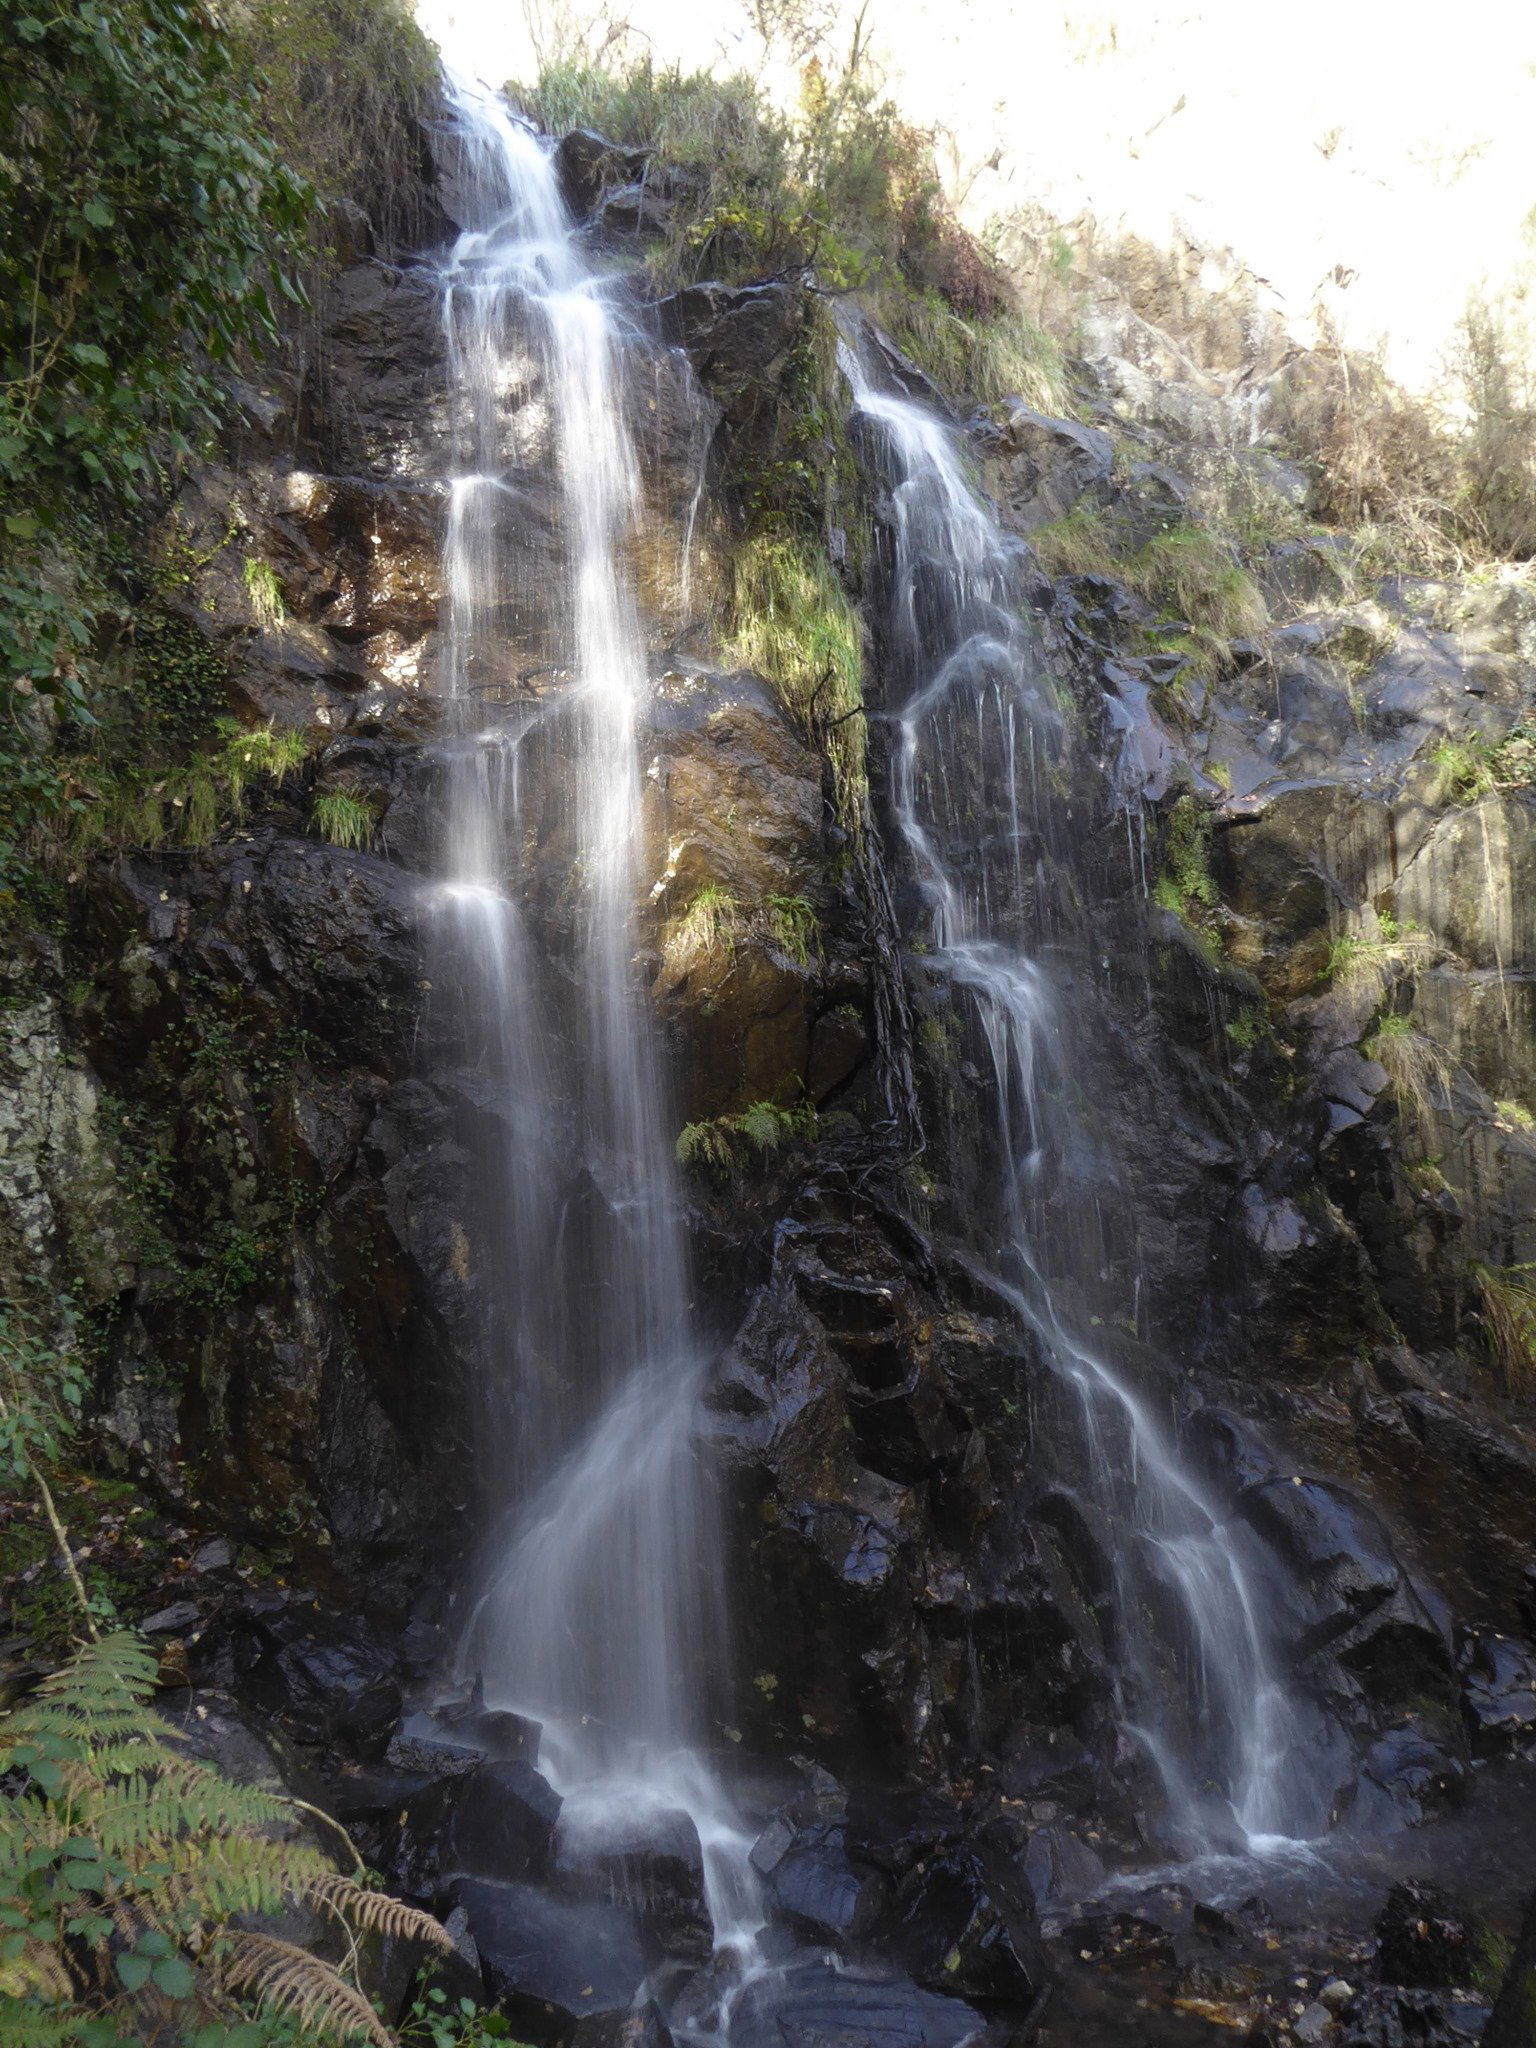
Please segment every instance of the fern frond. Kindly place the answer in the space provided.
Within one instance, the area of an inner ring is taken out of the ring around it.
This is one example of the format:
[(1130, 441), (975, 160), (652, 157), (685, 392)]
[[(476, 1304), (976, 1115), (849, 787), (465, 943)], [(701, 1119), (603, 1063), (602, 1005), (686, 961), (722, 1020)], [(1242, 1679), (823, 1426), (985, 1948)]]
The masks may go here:
[(343, 1923), (393, 1939), (423, 1941), (450, 1955), (455, 1952), (452, 1940), (433, 1916), (384, 1893), (370, 1890), (345, 1875), (331, 1871), (304, 1886), (301, 1895), (304, 1901), (319, 1907)]
[(23, 1999), (6, 2000), (3, 2015), (5, 2048), (72, 2048), (79, 2040), (83, 2013)]
[(79, 1728), (92, 1729), (116, 1722), (125, 1727), (143, 1724), (141, 1709), (154, 1693), (158, 1663), (139, 1637), (127, 1631), (119, 1631), (84, 1645), (76, 1656), (44, 1679), (34, 1695), (9, 1717), (6, 1734), (12, 1739), (41, 1718), (62, 1715)]
[(301, 1895), (326, 1866), (313, 1850), (295, 1855), (295, 1845), (257, 1837), (204, 1843), (170, 1844), (162, 1862), (170, 1866), (156, 1879), (157, 1895), (167, 1908), (211, 1923), (239, 1914), (280, 1912), (288, 1894)]
[[(0, 1997), (7, 2002), (32, 1997), (61, 2002), (75, 1997), (77, 1987), (63, 1955), (49, 1942), (32, 1933), (23, 1935), (21, 1952), (0, 1967)], [(4, 2020), (0, 2019), (0, 2038), (10, 2041)]]
[(333, 1967), (307, 1951), (274, 1936), (241, 1931), (227, 1935), (227, 1952), (220, 1972), (228, 1989), (252, 1991), (264, 2005), (293, 2015), (303, 2027), (347, 2037), (362, 2033), (379, 2048), (393, 2048), (391, 2037), (362, 1993), (345, 1981)]

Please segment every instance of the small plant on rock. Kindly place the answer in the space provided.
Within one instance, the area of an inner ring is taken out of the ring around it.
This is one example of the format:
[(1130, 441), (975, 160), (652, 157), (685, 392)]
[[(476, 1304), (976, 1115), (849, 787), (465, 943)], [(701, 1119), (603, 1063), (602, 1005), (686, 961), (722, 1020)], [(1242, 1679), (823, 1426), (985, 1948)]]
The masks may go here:
[(270, 629), (280, 624), (286, 613), (280, 582), (271, 564), (260, 557), (247, 557), (243, 566), (243, 579), (257, 623), (264, 629)]
[(739, 1171), (754, 1157), (764, 1158), (777, 1153), (793, 1142), (813, 1137), (817, 1119), (813, 1106), (803, 1103), (790, 1110), (762, 1100), (737, 1114), (686, 1125), (678, 1137), (676, 1149), (679, 1164), (723, 1171)]
[(1448, 798), (1461, 805), (1471, 804), (1493, 789), (1495, 785), (1486, 747), (1474, 736), (1464, 740), (1446, 739), (1430, 755), (1430, 764), (1437, 777), (1437, 798), (1442, 801)]
[(375, 813), (368, 803), (346, 791), (323, 791), (315, 796), (311, 809), (311, 824), (320, 835), (332, 845), (351, 850), (362, 850), (371, 843), (376, 827)]
[(803, 896), (770, 895), (765, 905), (764, 921), (770, 942), (783, 954), (803, 969), (809, 965), (819, 941), (819, 922), (812, 904)]
[(1453, 1069), (1447, 1057), (1431, 1039), (1415, 1028), (1409, 1016), (1392, 1013), (1382, 1018), (1371, 1036), (1364, 1042), (1362, 1050), (1385, 1070), (1400, 1113), (1411, 1119), (1422, 1141), (1426, 1134), (1435, 1108), (1450, 1101)]
[(1536, 1265), (1525, 1263), (1497, 1269), (1478, 1262), (1472, 1266), (1489, 1346), (1500, 1372), (1506, 1394), (1514, 1396), (1536, 1391)]

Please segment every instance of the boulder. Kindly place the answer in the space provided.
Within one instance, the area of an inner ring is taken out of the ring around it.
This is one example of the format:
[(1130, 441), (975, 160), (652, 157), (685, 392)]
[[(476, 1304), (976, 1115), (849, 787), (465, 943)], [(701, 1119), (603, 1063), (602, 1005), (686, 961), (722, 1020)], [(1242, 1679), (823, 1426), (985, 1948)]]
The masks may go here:
[(645, 178), (650, 156), (647, 150), (617, 145), (588, 129), (573, 129), (562, 136), (555, 150), (556, 165), (568, 206), (579, 219), (592, 214), (606, 193), (615, 187), (631, 187)]
[(1473, 2030), (1467, 2030), (1452, 2021), (1456, 2009), (1432, 1992), (1385, 1986), (1360, 1992), (1341, 2017), (1337, 2048), (1466, 2048), (1478, 2038), (1475, 2029), (1482, 2016), (1470, 2008), (1465, 2009)]
[(790, 1926), (802, 1940), (818, 1945), (832, 1945), (846, 1950), (864, 1939), (879, 1915), (883, 1887), (873, 1872), (855, 1870), (846, 1853), (846, 1828), (834, 1822), (796, 1828), (777, 1821), (759, 1840), (752, 1852), (752, 1862), (764, 1881), (765, 1902), (774, 1918)]
[(233, 1625), (236, 1666), (244, 1686), (299, 1741), (371, 1761), (382, 1758), (400, 1718), (401, 1692), (392, 1652), (333, 1626), (323, 1630), (281, 1601), (255, 1596)]
[(1492, 1631), (1470, 1637), (1461, 1657), (1463, 1707), (1474, 1755), (1487, 1756), (1523, 1750), (1536, 1740), (1536, 1656), (1512, 1639)]
[(655, 1957), (644, 1941), (636, 1917), (617, 1906), (561, 1899), (528, 1884), (460, 1878), (449, 1889), (454, 1906), (463, 1908), (481, 1964), (487, 1994), (505, 2010), (517, 2036), (542, 2048), (616, 2048), (624, 2038), (624, 2024)]
[(830, 1959), (800, 1957), (747, 1983), (732, 2011), (731, 2039), (736, 2048), (958, 2048), (983, 2032), (984, 2022), (976, 2010), (958, 1999), (938, 1995), (893, 1972), (865, 1965), (835, 1964)]
[(632, 1811), (567, 1812), (558, 1831), (553, 1870), (556, 1885), (575, 1896), (608, 1900), (637, 1912), (670, 1955), (690, 1954), (702, 1961), (710, 1953), (712, 1929), (704, 1894), (704, 1859), (697, 1827), (688, 1812), (639, 1804)]
[(1484, 1937), (1482, 1928), (1437, 1887), (1415, 1878), (1393, 1885), (1377, 1924), (1376, 1974), (1386, 1983), (1418, 1989), (1448, 1989), (1473, 1984), (1483, 1964)]
[(962, 1844), (944, 1849), (913, 1870), (902, 1884), (884, 1936), (889, 1950), (923, 1984), (973, 1998), (1029, 2009), (1042, 1999), (1049, 1982), (1049, 1970), (1036, 1921), (1034, 1897), (1027, 1876), (1000, 1850), (989, 1845)]
[(800, 298), (784, 283), (772, 282), (734, 287), (716, 283), (696, 284), (658, 303), (656, 313), (663, 340), (686, 351), (704, 388), (729, 404), (751, 386), (763, 384), (796, 333), (802, 314)]
[(998, 430), (986, 438), (984, 451), (989, 482), (1015, 530), (1025, 534), (1061, 519), (1086, 499), (1101, 500), (1113, 469), (1114, 445), (1108, 434), (1074, 421), (1055, 419), (1015, 402)]

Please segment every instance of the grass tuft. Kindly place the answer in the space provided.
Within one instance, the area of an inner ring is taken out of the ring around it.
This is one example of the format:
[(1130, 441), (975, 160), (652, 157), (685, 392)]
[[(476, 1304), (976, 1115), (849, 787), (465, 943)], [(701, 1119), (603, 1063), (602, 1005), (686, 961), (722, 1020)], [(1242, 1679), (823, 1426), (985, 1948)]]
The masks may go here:
[(1471, 1269), (1478, 1289), (1485, 1333), (1507, 1395), (1514, 1397), (1536, 1392), (1536, 1266), (1528, 1263), (1498, 1269), (1476, 1262)]
[(285, 607), (280, 584), (275, 571), (270, 563), (259, 557), (247, 557), (243, 566), (243, 579), (256, 620), (263, 629), (271, 629), (280, 624), (285, 616)]
[(303, 732), (269, 725), (245, 728), (232, 718), (220, 718), (215, 724), (216, 743), (162, 769), (139, 769), (124, 763), (104, 764), (79, 785), (73, 799), (65, 842), (68, 852), (84, 857), (106, 849), (153, 848), (170, 841), (198, 847), (211, 843), (224, 819), (236, 822), (243, 816), (248, 787), (264, 779), (279, 783), (305, 760), (307, 750)]
[(1331, 942), (1321, 978), (1348, 995), (1368, 997), (1370, 1009), (1379, 1009), (1392, 985), (1400, 976), (1426, 962), (1435, 950), (1432, 937), (1410, 922), (1401, 923), (1388, 912), (1376, 917), (1374, 929), (1340, 935)]
[(1038, 411), (1060, 417), (1072, 414), (1070, 384), (1059, 344), (1015, 307), (1007, 307), (989, 318), (966, 318), (937, 293), (888, 288), (866, 293), (862, 304), (869, 316), (942, 389), (989, 405), (1014, 398)]
[(330, 844), (350, 850), (363, 850), (371, 843), (376, 827), (375, 813), (368, 803), (346, 791), (326, 791), (315, 795), (310, 814), (311, 826)]
[(1367, 1057), (1377, 1062), (1386, 1072), (1400, 1115), (1412, 1120), (1421, 1142), (1426, 1142), (1434, 1110), (1449, 1103), (1453, 1071), (1449, 1061), (1436, 1043), (1415, 1028), (1408, 1016), (1393, 1013), (1383, 1017), (1362, 1048)]
[(1155, 635), (1158, 650), (1181, 654), (1191, 675), (1209, 682), (1227, 671), (1232, 664), (1231, 641), (1261, 632), (1268, 614), (1259, 590), (1224, 543), (1207, 529), (1183, 524), (1155, 537), (1134, 551), (1126, 552), (1110, 520), (1102, 513), (1080, 508), (1029, 536), (1041, 567), (1052, 576), (1093, 576), (1117, 581), (1138, 594), (1158, 612), (1163, 629)]

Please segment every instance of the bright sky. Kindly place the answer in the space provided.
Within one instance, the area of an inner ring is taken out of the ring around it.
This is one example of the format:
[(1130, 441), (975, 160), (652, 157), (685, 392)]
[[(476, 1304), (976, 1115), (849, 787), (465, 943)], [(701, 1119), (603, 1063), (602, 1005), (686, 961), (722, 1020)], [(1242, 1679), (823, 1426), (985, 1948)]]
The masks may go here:
[[(1536, 278), (1536, 3), (1517, 0), (1215, 0), (1194, 7), (1150, 1), (1075, 9), (1052, 0), (867, 0), (866, 27), (894, 97), (913, 121), (942, 130), (941, 164), (971, 225), (1030, 199), (1069, 219), (1083, 209), (1163, 242), (1176, 224), (1202, 244), (1230, 247), (1271, 286), (1289, 320), (1304, 339), (1320, 292), (1357, 344), (1385, 341), (1395, 371), (1410, 383), (1430, 382), (1469, 291)], [(757, 69), (761, 54), (739, 0), (614, 0), (610, 11), (647, 40), (658, 60)], [(419, 19), (461, 64), (496, 82), (535, 68), (524, 0), (418, 0)], [(835, 0), (838, 20), (851, 21), (849, 0)]]

